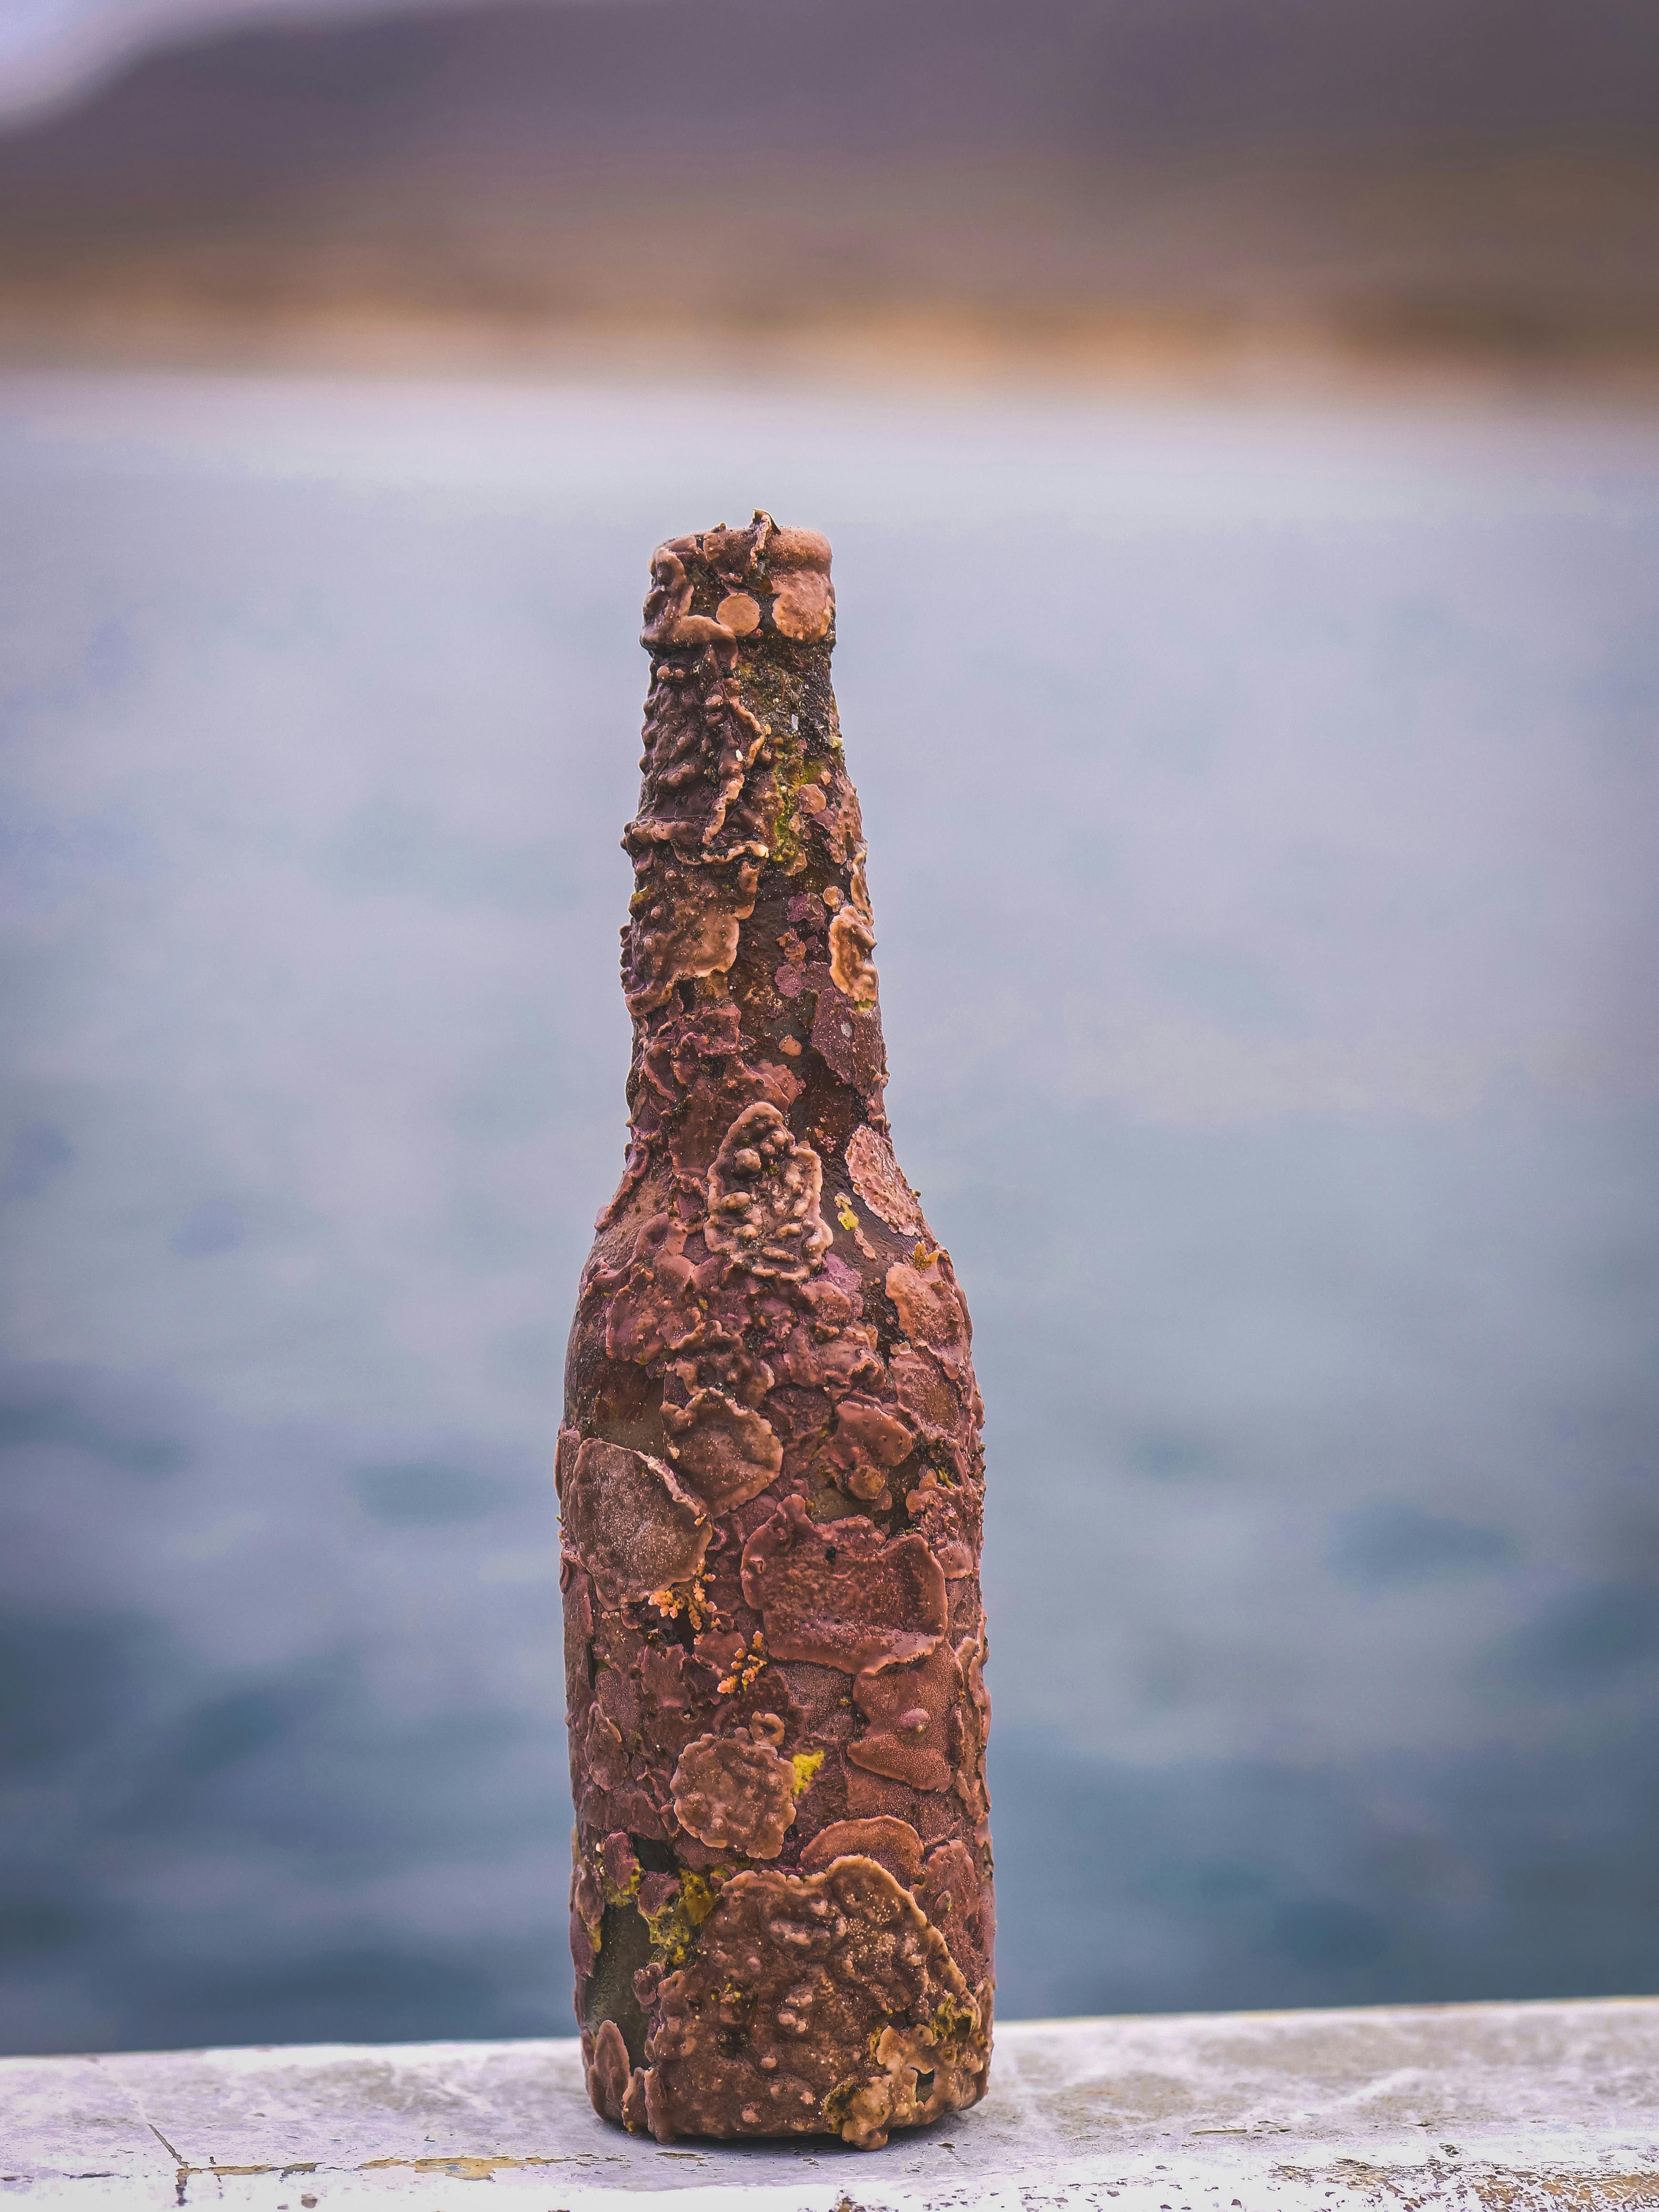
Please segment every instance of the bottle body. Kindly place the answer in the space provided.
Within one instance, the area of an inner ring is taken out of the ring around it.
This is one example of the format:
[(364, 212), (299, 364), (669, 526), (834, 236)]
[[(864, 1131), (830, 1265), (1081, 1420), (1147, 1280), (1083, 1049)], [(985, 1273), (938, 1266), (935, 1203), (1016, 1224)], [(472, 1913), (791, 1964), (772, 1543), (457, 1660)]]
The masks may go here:
[(623, 836), (636, 872), (622, 966), (634, 1029), (629, 1159), (581, 1279), (558, 1448), (568, 1706), (576, 1820), (571, 1932), (589, 2091), (602, 2114), (659, 2138), (830, 2133), (866, 2147), (982, 2095), (989, 2053), (993, 1929), (979, 1571), (984, 1460), (965, 1304), (892, 1153), (881, 1098), (886, 1074), (858, 800), (845, 769), (830, 672), (834, 605), (826, 542), (758, 515), (746, 531), (711, 531), (658, 549), (643, 641), (652, 655), (640, 812)]

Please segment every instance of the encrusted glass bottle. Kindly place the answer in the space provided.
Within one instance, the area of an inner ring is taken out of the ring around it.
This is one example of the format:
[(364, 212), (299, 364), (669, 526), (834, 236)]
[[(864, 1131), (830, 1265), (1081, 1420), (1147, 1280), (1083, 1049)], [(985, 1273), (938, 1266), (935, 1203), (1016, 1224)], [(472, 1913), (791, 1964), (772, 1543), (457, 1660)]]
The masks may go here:
[(882, 1099), (886, 1074), (859, 805), (845, 767), (830, 672), (835, 610), (827, 541), (757, 513), (750, 526), (674, 539), (655, 551), (642, 641), (652, 656), (640, 811), (623, 836), (636, 872), (622, 967), (634, 1027), (629, 1158), (581, 1279), (558, 1449), (568, 1705), (576, 1821), (571, 1928), (584, 2057), (597, 2110), (658, 2140), (830, 2133), (864, 2148), (983, 2095), (990, 2048), (993, 1924), (980, 1565), (983, 1460), (968, 1315), (951, 1266), (893, 1157)]

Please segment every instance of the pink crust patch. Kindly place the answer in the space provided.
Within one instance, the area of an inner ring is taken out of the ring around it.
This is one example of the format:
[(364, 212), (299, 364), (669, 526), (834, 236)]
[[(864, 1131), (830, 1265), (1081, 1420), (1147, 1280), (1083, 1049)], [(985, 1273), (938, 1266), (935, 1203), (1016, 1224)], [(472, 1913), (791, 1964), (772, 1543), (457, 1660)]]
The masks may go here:
[(910, 1662), (882, 1661), (861, 1672), (854, 1683), (854, 1700), (870, 1726), (848, 1747), (848, 1759), (867, 1770), (924, 1790), (942, 1791), (950, 1789), (960, 1753), (959, 1730), (953, 1709), (963, 1691), (962, 1674), (950, 1645), (941, 1643), (926, 1656)]
[(774, 626), (786, 636), (799, 641), (812, 641), (826, 635), (836, 604), (830, 578), (830, 550), (828, 541), (817, 532), (802, 529), (775, 530), (766, 549), (775, 592), (771, 611)]
[(814, 963), (806, 969), (807, 980), (817, 991), (811, 1036), (812, 1046), (840, 1079), (866, 1093), (879, 1089), (886, 1081), (887, 1071), (879, 1016), (873, 1002), (861, 1003), (839, 988), (828, 965)]
[(695, 587), (685, 568), (685, 560), (695, 550), (695, 540), (683, 538), (666, 542), (655, 549), (651, 560), (652, 588), (646, 598), (641, 643), (649, 650), (679, 649), (715, 642), (733, 642), (735, 634), (720, 621), (689, 613)]
[(749, 1273), (757, 1277), (801, 1281), (817, 1267), (832, 1241), (832, 1232), (821, 1218), (822, 1165), (817, 1152), (793, 1139), (781, 1111), (769, 1102), (758, 1101), (737, 1115), (722, 1141), (710, 1171), (705, 1237), (711, 1250), (728, 1253)]
[(956, 1654), (969, 1694), (969, 1739), (954, 1778), (954, 1785), (969, 1819), (977, 1826), (988, 1818), (989, 1805), (984, 1782), (984, 1758), (990, 1719), (990, 1701), (982, 1672), (987, 1650), (983, 1625), (976, 1633), (957, 1644)]
[(592, 2039), (592, 2053), (587, 2057), (586, 2076), (591, 2102), (599, 2117), (615, 2123), (623, 2122), (624, 2102), (630, 2085), (632, 2071), (623, 2038), (614, 2021), (605, 2020)]
[(834, 600), (829, 580), (807, 571), (786, 578), (772, 605), (774, 625), (786, 635), (799, 641), (810, 641), (823, 636), (828, 629)]
[(863, 1856), (881, 1863), (904, 1888), (914, 1888), (922, 1869), (922, 1839), (908, 1820), (884, 1815), (865, 1819), (837, 1820), (820, 1831), (802, 1850), (799, 1863), (803, 1873), (820, 1872), (842, 1856)]
[(884, 1486), (886, 1470), (899, 1465), (911, 1452), (915, 1439), (908, 1428), (872, 1399), (849, 1395), (838, 1402), (835, 1432), (823, 1454), (823, 1460), (835, 1472), (843, 1488), (854, 1496), (868, 1500), (879, 1497)]
[(946, 1626), (948, 1614), (945, 1577), (927, 1543), (913, 1533), (887, 1542), (868, 1518), (853, 1516), (821, 1528), (811, 1521), (800, 1498), (790, 1496), (750, 1536), (741, 1557), (744, 1601), (763, 1613), (768, 1650), (775, 1658), (829, 1665), (854, 1674), (884, 1659), (904, 1660), (931, 1650)]
[(657, 1213), (643, 1223), (635, 1240), (626, 1283), (611, 1295), (606, 1308), (605, 1350), (608, 1358), (644, 1364), (689, 1341), (701, 1328), (702, 1318), (693, 1296), (694, 1269), (683, 1255), (686, 1228), (665, 1213)]
[(906, 1334), (914, 1343), (928, 1350), (948, 1371), (959, 1372), (967, 1365), (971, 1333), (964, 1304), (949, 1271), (949, 1261), (941, 1252), (925, 1271), (904, 1261), (888, 1268), (884, 1284)]
[(798, 1322), (777, 1358), (778, 1372), (788, 1382), (804, 1389), (822, 1389), (835, 1399), (860, 1382), (878, 1386), (884, 1377), (873, 1328), (866, 1323)]
[(889, 1365), (890, 1381), (906, 1417), (932, 1439), (960, 1441), (965, 1460), (965, 1444), (972, 1426), (957, 1394), (936, 1360), (908, 1346), (895, 1351)]
[(667, 1448), (677, 1468), (718, 1515), (756, 1498), (781, 1470), (783, 1446), (769, 1424), (761, 1414), (738, 1406), (721, 1391), (706, 1389), (696, 1391), (684, 1408), (664, 1404), (663, 1419), (673, 1441)]
[(555, 1486), (556, 1494), (562, 1500), (567, 1479), (572, 1468), (581, 1441), (579, 1431), (568, 1425), (560, 1430), (556, 1443), (555, 1462)]
[(638, 1014), (665, 1004), (678, 981), (728, 971), (737, 956), (739, 922), (754, 910), (754, 890), (750, 876), (739, 869), (738, 883), (729, 887), (711, 867), (684, 866), (659, 853), (641, 876), (635, 895), (640, 902), (628, 936), (624, 956), (624, 997), (630, 1013)]
[(583, 1737), (583, 1771), (605, 1791), (617, 1790), (629, 1778), (630, 1768), (626, 1748), (620, 1729), (597, 1701), (589, 1709), (587, 1724)]
[(750, 593), (742, 592), (727, 595), (715, 609), (715, 620), (736, 636), (747, 636), (760, 626), (761, 611), (758, 602)]
[(854, 1188), (866, 1205), (892, 1228), (908, 1233), (917, 1231), (924, 1223), (918, 1199), (900, 1170), (890, 1145), (866, 1123), (860, 1123), (847, 1143), (845, 1156)]
[(837, 988), (856, 1004), (866, 1007), (876, 999), (879, 975), (870, 957), (877, 941), (870, 920), (850, 904), (838, 910), (830, 921), (828, 932), (831, 977)]
[(766, 1744), (736, 1737), (701, 1735), (684, 1749), (675, 1767), (671, 1789), (675, 1814), (683, 1826), (705, 1844), (759, 1859), (776, 1858), (795, 1814), (793, 1765)]
[(844, 1856), (820, 1873), (796, 1877), (773, 1868), (741, 1871), (726, 1884), (684, 1966), (662, 1978), (647, 2048), (646, 2112), (659, 2142), (680, 2135), (774, 2136), (834, 2129), (858, 2148), (880, 2148), (890, 2127), (919, 2124), (976, 2101), (983, 2094), (989, 2042), (980, 2009), (942, 1939), (889, 1870), (870, 1858)]
[(636, 1884), (641, 1875), (641, 1869), (630, 1839), (625, 1832), (615, 1831), (606, 1836), (601, 1847), (601, 1865), (605, 1879), (617, 1891), (629, 1893), (631, 1885)]
[(561, 1582), (563, 1591), (563, 1642), (568, 1721), (575, 1723), (587, 1696), (587, 1656), (594, 1625), (589, 1577), (572, 1561), (566, 1560), (561, 1567)]
[(970, 1988), (977, 1988), (988, 1975), (994, 1938), (990, 1889), (981, 1881), (973, 1852), (957, 1838), (940, 1845), (929, 1854), (919, 1883), (913, 1885), (917, 1901), (933, 1925), (939, 1930)]
[(562, 1534), (564, 1547), (592, 1576), (611, 1603), (641, 1601), (665, 1587), (692, 1579), (702, 1565), (711, 1528), (701, 1501), (685, 1492), (667, 1465), (646, 1455), (591, 1437), (580, 1445), (567, 1480)]

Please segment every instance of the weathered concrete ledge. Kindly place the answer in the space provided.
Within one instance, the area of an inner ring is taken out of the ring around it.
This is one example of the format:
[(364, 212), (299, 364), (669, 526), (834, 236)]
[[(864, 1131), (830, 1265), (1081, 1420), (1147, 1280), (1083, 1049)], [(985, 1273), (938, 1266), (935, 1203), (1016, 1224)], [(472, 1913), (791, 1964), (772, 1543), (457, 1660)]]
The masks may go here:
[(275, 2048), (0, 2062), (0, 2191), (42, 2203), (168, 2207), (219, 2204), (294, 2212), (396, 2200), (426, 2212), (453, 2212), (484, 2184), (543, 2212), (607, 2212), (675, 2191), (674, 2212), (1257, 2212), (1257, 2208), (1466, 2207), (1468, 2212), (1591, 2212), (1591, 2207), (1659, 2208), (1659, 1998), (1014, 2023), (999, 2028), (991, 2095), (983, 2105), (865, 2154), (832, 2146), (659, 2146), (606, 2127), (589, 2110), (574, 2041)]

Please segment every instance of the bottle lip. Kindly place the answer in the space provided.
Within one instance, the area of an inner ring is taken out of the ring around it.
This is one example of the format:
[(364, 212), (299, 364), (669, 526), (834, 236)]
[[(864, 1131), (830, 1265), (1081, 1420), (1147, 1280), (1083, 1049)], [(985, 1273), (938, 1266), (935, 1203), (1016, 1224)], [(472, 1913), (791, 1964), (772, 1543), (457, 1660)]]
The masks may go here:
[(749, 525), (738, 530), (722, 524), (665, 539), (653, 552), (653, 565), (665, 554), (684, 563), (700, 562), (722, 578), (736, 582), (761, 569), (810, 570), (829, 576), (832, 564), (832, 549), (826, 535), (805, 526), (778, 526), (767, 510), (757, 508)]
[[(664, 540), (651, 556), (652, 586), (647, 599), (641, 642), (651, 652), (685, 650), (710, 645), (729, 647), (767, 627), (796, 642), (815, 642), (828, 635), (835, 610), (831, 546), (823, 533), (802, 526), (779, 527), (769, 514), (758, 508), (748, 527), (737, 531), (723, 526)], [(691, 612), (696, 585), (712, 580), (724, 592), (712, 616)]]

